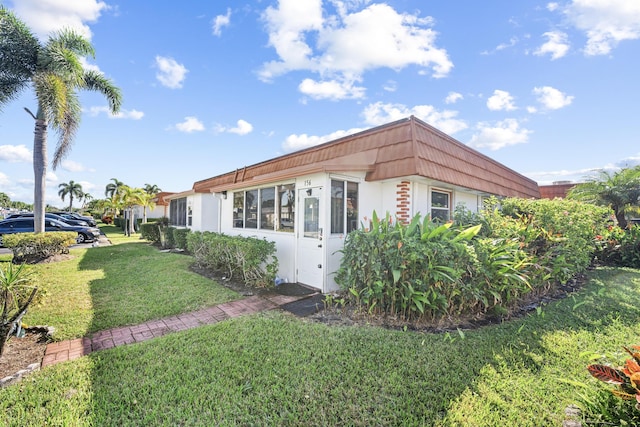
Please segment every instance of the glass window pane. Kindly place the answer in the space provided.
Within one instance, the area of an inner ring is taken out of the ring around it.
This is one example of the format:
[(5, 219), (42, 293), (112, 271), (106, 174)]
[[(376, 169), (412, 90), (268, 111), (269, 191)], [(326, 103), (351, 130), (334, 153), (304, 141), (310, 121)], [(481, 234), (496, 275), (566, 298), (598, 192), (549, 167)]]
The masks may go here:
[(279, 219), (277, 223), (277, 230), (285, 232), (294, 232), (295, 216), (295, 188), (294, 184), (289, 184), (287, 185), (282, 185), (278, 187), (279, 210), (278, 211)]
[(304, 197), (304, 237), (317, 238), (319, 237), (319, 197)]
[(244, 192), (233, 192), (233, 227), (242, 228), (244, 227)]
[(435, 191), (432, 191), (432, 207), (447, 208), (449, 208), (449, 194)]
[(344, 201), (345, 197), (344, 192), (344, 181), (331, 180), (331, 233), (344, 233), (344, 223), (345, 219), (344, 210)]
[(256, 229), (258, 220), (258, 190), (245, 191), (245, 228), (249, 228)]
[(358, 229), (358, 183), (347, 182), (347, 198), (346, 202), (347, 214), (347, 233)]
[(260, 228), (266, 230), (274, 230), (275, 206), (275, 190), (274, 186), (269, 188), (264, 188), (260, 190)]

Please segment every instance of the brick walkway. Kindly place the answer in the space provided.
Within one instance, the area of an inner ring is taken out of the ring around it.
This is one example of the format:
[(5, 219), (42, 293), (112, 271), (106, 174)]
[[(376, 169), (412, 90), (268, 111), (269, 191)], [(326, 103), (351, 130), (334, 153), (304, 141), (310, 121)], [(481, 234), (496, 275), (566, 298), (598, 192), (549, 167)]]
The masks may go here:
[(239, 300), (221, 304), (192, 312), (146, 322), (139, 325), (120, 327), (97, 332), (87, 337), (71, 340), (51, 343), (47, 345), (41, 367), (43, 367), (78, 358), (95, 351), (144, 341), (174, 332), (181, 331), (208, 324), (213, 324), (226, 319), (273, 309), (288, 303), (310, 297), (312, 295), (294, 296), (288, 296), (270, 293), (260, 296), (252, 296)]

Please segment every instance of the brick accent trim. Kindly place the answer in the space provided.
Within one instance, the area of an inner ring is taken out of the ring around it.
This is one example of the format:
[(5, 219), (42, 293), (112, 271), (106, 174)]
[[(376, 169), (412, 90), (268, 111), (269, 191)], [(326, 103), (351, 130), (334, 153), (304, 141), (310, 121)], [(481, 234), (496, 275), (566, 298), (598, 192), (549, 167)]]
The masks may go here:
[(397, 221), (407, 224), (410, 222), (410, 218), (409, 209), (411, 198), (410, 196), (411, 184), (409, 181), (402, 181), (396, 185), (396, 214)]

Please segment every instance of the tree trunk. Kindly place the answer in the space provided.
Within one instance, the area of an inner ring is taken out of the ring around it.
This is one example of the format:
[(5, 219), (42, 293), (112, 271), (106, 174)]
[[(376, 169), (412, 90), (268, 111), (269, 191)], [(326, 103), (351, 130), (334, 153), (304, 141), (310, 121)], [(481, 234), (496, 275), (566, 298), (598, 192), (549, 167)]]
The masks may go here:
[(72, 212), (73, 196), (73, 194), (70, 194), (70, 201), (69, 212)]
[(625, 215), (624, 211), (621, 209), (615, 209), (614, 207), (614, 211), (618, 224), (618, 226), (623, 229), (626, 229), (628, 224)]
[(47, 148), (46, 144), (47, 138), (47, 124), (46, 120), (37, 117), (35, 122), (34, 139), (33, 160), (34, 178), (34, 232), (41, 233), (45, 231), (45, 191), (46, 181), (47, 159)]

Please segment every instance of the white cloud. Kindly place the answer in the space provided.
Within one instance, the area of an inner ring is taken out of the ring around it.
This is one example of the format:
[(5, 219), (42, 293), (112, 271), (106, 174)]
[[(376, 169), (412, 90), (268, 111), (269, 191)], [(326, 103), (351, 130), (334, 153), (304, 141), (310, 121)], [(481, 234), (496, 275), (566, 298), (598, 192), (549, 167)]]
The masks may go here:
[(447, 97), (445, 99), (445, 103), (448, 104), (452, 104), (464, 98), (462, 94), (453, 91), (448, 93)]
[(139, 111), (134, 109), (130, 110), (122, 109), (116, 114), (111, 114), (109, 107), (105, 106), (94, 106), (90, 107), (88, 111), (89, 115), (95, 117), (102, 113), (106, 114), (109, 118), (116, 119), (126, 119), (139, 120), (144, 117), (144, 112)]
[(32, 154), (30, 150), (24, 145), (0, 145), (0, 161), (6, 161), (11, 163), (26, 162), (32, 162)]
[(227, 7), (227, 11), (226, 15), (217, 15), (214, 19), (212, 23), (212, 31), (215, 36), (221, 36), (222, 28), (226, 27), (230, 25), (231, 9)]
[(253, 131), (253, 127), (251, 124), (244, 120), (241, 119), (237, 121), (237, 126), (228, 130), (229, 133), (232, 133), (240, 135), (245, 135)]
[(366, 123), (375, 126), (406, 118), (412, 115), (449, 135), (452, 135), (468, 127), (464, 121), (456, 118), (458, 112), (450, 110), (439, 111), (430, 105), (418, 105), (410, 108), (401, 104), (387, 104), (380, 102), (369, 105), (364, 109), (362, 115), (364, 116)]
[(551, 2), (547, 4), (547, 9), (552, 12), (558, 9), (559, 6), (558, 3), (554, 2)]
[(508, 43), (502, 43), (495, 47), (492, 51), (488, 51), (486, 50), (481, 52), (482, 55), (490, 55), (496, 52), (515, 46), (519, 41), (520, 40), (516, 37), (511, 37)]
[(80, 62), (83, 68), (86, 70), (97, 72), (101, 74), (104, 74), (99, 67), (95, 64), (89, 63), (87, 58), (85, 57), (79, 57)]
[(70, 172), (76, 173), (77, 172), (83, 172), (88, 170), (85, 166), (77, 162), (70, 160), (64, 160), (61, 164), (63, 170)]
[(8, 186), (10, 185), (10, 181), (7, 175), (1, 172), (0, 173), (0, 185), (4, 186)]
[(383, 85), (383, 89), (388, 92), (395, 92), (397, 89), (397, 82), (393, 80), (389, 80)]
[(215, 128), (215, 132), (220, 133), (231, 133), (241, 135), (245, 135), (253, 131), (253, 125), (246, 121), (240, 118), (237, 122), (236, 127), (227, 127), (220, 124), (216, 124)]
[(163, 86), (173, 89), (182, 88), (183, 82), (188, 71), (184, 65), (180, 64), (172, 58), (168, 57), (156, 56), (155, 61), (155, 66), (160, 70), (156, 73), (156, 77)]
[(187, 116), (184, 121), (175, 125), (175, 129), (176, 129), (182, 132), (189, 133), (206, 130), (203, 124), (197, 117), (191, 116)]
[(587, 35), (587, 42), (583, 52), (588, 56), (609, 54), (612, 49), (620, 42), (626, 40), (634, 40), (640, 38), (640, 2), (636, 0), (573, 0), (563, 11), (565, 15), (573, 26)]
[(513, 103), (514, 99), (509, 92), (500, 90), (495, 90), (493, 96), (489, 97), (486, 104), (489, 109), (493, 111), (501, 111), (499, 110), (510, 111), (517, 109)]
[(347, 130), (340, 130), (324, 136), (314, 136), (305, 134), (297, 135), (293, 134), (287, 137), (282, 146), (283, 150), (287, 152), (294, 151), (314, 146), (360, 132), (365, 129), (355, 128)]
[(491, 150), (497, 150), (509, 146), (528, 142), (528, 136), (533, 132), (521, 127), (516, 119), (506, 119), (498, 122), (494, 125), (484, 122), (477, 124), (478, 132), (471, 139), (469, 145), (476, 148), (488, 148)]
[(537, 100), (548, 110), (556, 110), (567, 106), (571, 104), (575, 96), (569, 96), (560, 91), (559, 90), (549, 86), (545, 86), (543, 87), (536, 87), (533, 89), (533, 93), (538, 96)]
[(354, 86), (355, 81), (342, 81), (334, 80), (317, 82), (309, 78), (302, 80), (299, 86), (299, 91), (304, 94), (314, 99), (328, 99), (332, 100), (351, 99), (357, 99), (364, 98), (366, 88), (359, 86)]
[(568, 38), (566, 33), (558, 31), (550, 31), (543, 34), (547, 39), (547, 42), (541, 45), (538, 49), (534, 51), (534, 55), (542, 56), (546, 54), (550, 54), (552, 60), (558, 59), (566, 55), (570, 46), (568, 42)]
[(94, 0), (71, 1), (67, 0), (17, 0), (13, 2), (14, 4), (14, 12), (42, 39), (47, 38), (52, 32), (60, 30), (64, 28), (70, 28), (89, 39), (91, 39), (92, 33), (87, 23), (93, 23), (98, 20), (102, 12), (110, 8), (105, 2)]
[[(276, 51), (279, 59), (264, 64), (258, 75), (266, 82), (291, 71), (302, 70), (316, 73), (321, 76), (319, 83), (311, 79), (302, 83), (298, 88), (323, 99), (328, 92), (330, 100), (340, 95), (348, 98), (359, 97), (364, 88), (358, 88), (354, 93), (351, 83), (362, 81), (363, 74), (368, 70), (379, 68), (388, 68), (399, 70), (411, 65), (417, 65), (437, 78), (446, 76), (453, 67), (445, 49), (438, 48), (435, 42), (437, 33), (431, 29), (432, 18), (420, 18), (417, 14), (401, 14), (387, 4), (373, 4), (363, 8), (369, 1), (333, 2), (338, 14), (331, 15), (326, 9), (323, 16), (322, 0), (280, 0), (277, 8), (268, 7), (263, 15), (269, 34), (269, 43)], [(350, 11), (359, 7), (359, 11)]]

